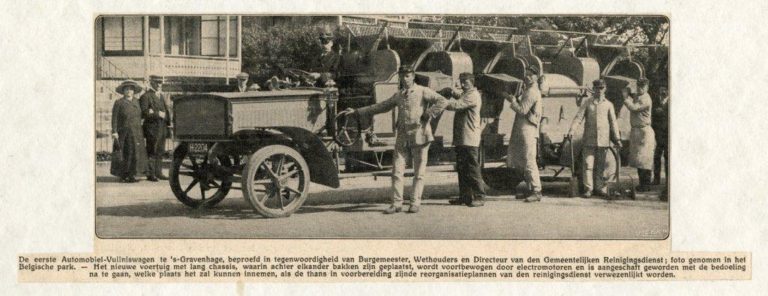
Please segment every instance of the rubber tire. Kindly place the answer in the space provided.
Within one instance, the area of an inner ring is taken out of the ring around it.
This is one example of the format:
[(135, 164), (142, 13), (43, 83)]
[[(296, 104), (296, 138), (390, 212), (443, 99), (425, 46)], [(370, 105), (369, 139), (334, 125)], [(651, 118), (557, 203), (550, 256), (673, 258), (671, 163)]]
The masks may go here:
[[(283, 145), (269, 145), (258, 150), (249, 157), (242, 174), (242, 189), (244, 197), (256, 211), (266, 217), (271, 218), (287, 217), (299, 209), (309, 196), (310, 174), (308, 165), (302, 155), (294, 149)], [(294, 159), (296, 164), (300, 166), (303, 173), (303, 189), (302, 194), (291, 203), (284, 210), (269, 208), (259, 203), (256, 196), (252, 193), (254, 189), (253, 180), (260, 164), (269, 158), (278, 154), (284, 154)]]

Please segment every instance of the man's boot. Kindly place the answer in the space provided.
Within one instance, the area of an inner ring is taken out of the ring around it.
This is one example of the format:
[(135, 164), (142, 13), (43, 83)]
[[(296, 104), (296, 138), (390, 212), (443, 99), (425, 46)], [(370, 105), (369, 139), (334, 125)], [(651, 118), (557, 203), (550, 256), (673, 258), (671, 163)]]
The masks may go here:
[(537, 202), (541, 200), (542, 199), (542, 195), (540, 191), (533, 191), (525, 200), (525, 202)]

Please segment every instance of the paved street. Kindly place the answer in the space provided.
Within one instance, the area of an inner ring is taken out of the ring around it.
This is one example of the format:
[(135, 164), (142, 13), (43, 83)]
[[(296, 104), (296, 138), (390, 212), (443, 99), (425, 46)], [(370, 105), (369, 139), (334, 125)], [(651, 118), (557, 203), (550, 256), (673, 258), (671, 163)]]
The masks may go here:
[(240, 190), (232, 190), (224, 201), (214, 208), (197, 210), (186, 207), (174, 198), (167, 182), (156, 183), (144, 181), (132, 184), (118, 183), (117, 179), (108, 175), (108, 165), (98, 164), (97, 168), (96, 201), (96, 233), (101, 238), (393, 238), (416, 239), (662, 239), (667, 236), (669, 225), (668, 203), (660, 202), (654, 194), (640, 196), (637, 200), (620, 200), (612, 201), (566, 197), (567, 184), (563, 182), (545, 183), (545, 199), (539, 203), (525, 203), (506, 193), (494, 192), (484, 207), (476, 208), (449, 205), (446, 199), (458, 196), (457, 175), (451, 172), (432, 172), (428, 178), (422, 210), (417, 214), (400, 213), (392, 215), (382, 215), (390, 195), (390, 177), (363, 177), (343, 179), (340, 189), (333, 189), (312, 183), (310, 199), (289, 218), (267, 219), (256, 213), (244, 199)]

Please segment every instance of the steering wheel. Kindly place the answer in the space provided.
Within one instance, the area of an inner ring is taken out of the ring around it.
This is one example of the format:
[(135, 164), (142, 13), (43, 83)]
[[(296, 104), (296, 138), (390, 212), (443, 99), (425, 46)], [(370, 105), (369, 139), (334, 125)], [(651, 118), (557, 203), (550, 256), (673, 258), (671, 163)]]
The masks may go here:
[(334, 141), (340, 145), (344, 147), (348, 147), (353, 145), (357, 143), (360, 138), (361, 133), (360, 122), (356, 117), (349, 116), (349, 114), (345, 112), (341, 112), (337, 114), (335, 119), (336, 125), (336, 131), (334, 135)]

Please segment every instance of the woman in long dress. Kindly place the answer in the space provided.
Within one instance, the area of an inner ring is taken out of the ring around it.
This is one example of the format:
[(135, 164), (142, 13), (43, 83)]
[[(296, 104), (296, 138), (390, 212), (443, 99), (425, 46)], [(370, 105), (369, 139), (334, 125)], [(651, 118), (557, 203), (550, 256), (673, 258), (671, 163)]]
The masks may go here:
[(131, 80), (127, 80), (122, 83), (116, 88), (116, 92), (124, 95), (114, 103), (112, 111), (112, 135), (122, 152), (123, 159), (120, 177), (122, 182), (133, 183), (138, 181), (135, 176), (146, 171), (147, 163), (146, 151), (141, 123), (141, 111), (137, 97), (143, 88), (137, 83)]

